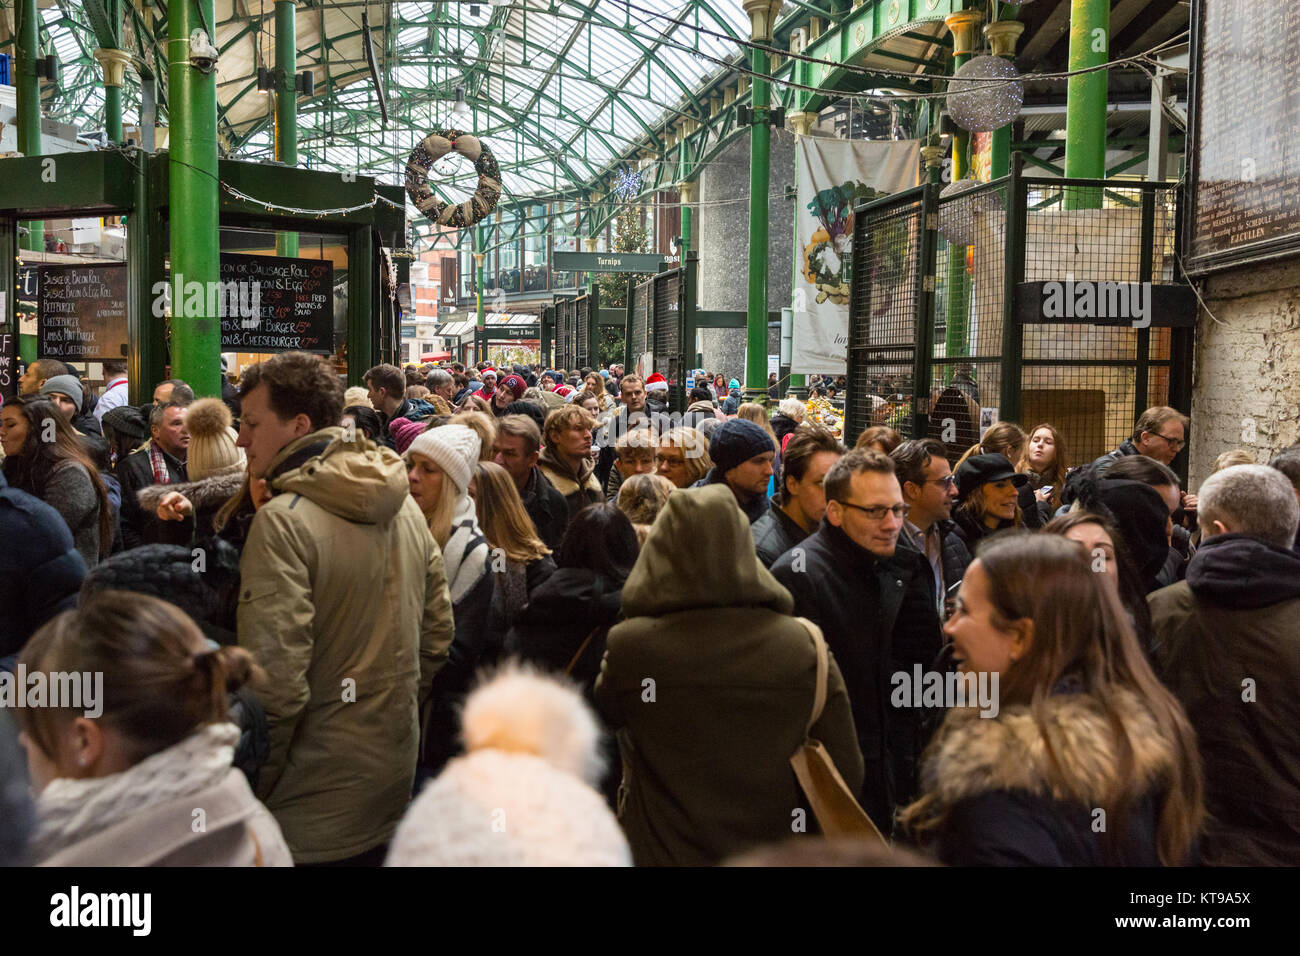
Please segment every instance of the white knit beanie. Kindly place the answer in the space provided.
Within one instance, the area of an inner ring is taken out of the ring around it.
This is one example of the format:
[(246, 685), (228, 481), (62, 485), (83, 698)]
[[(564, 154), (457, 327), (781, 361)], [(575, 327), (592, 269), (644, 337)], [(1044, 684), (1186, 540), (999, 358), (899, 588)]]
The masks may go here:
[(434, 461), (452, 480), (462, 494), (466, 493), (477, 463), (481, 444), (478, 434), (466, 425), (448, 424), (425, 431), (418, 435), (407, 448), (405, 455), (420, 454)]
[(386, 866), (630, 866), (630, 849), (614, 815), (594, 787), (602, 770), (599, 726), (589, 707), (570, 685), (525, 669), (508, 668), (469, 694), (462, 716), (466, 754), (453, 760), (415, 799), (395, 832)]

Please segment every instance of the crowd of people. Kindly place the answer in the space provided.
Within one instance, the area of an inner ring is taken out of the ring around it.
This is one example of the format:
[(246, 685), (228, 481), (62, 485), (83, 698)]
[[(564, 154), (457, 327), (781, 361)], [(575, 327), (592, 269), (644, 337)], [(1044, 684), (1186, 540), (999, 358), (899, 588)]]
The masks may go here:
[[(839, 832), (791, 763), (814, 740), (872, 826), (856, 842), (864, 860), (989, 865), (1293, 864), (1300, 861), (1300, 721), (1290, 688), (1300, 676), (1300, 446), (1262, 464), (1234, 449), (1192, 495), (1169, 466), (1188, 440), (1189, 419), (1171, 407), (1148, 408), (1119, 447), (1090, 462), (1073, 462), (1061, 428), (997, 422), (956, 461), (941, 440), (870, 427), (849, 448), (792, 396), (770, 408), (743, 400), (738, 383), (697, 373), (682, 409), (668, 410), (668, 382), (610, 369), (374, 366), (349, 390), (321, 357), (287, 351), (248, 368), (217, 397), (197, 399), (185, 381), (162, 381), (142, 408), (130, 405), (122, 366), (96, 401), (60, 361), (33, 361), (0, 414), (3, 453), (0, 666), (13, 688), (37, 675), (102, 674), (104, 692), (94, 706), (0, 707), (0, 862), (57, 865), (711, 865), (772, 846), (806, 862), (808, 841)], [(942, 690), (992, 682), (991, 700), (921, 694), (933, 674)], [(208, 826), (191, 828), (192, 807), (206, 807)]]

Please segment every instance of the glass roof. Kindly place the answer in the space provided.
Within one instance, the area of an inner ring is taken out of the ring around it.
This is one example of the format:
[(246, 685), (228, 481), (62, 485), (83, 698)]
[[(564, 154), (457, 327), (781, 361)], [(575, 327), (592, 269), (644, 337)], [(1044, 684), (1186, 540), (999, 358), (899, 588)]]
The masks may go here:
[[(682, 113), (701, 115), (695, 91), (738, 61), (750, 25), (739, 0), (516, 0), (512, 4), (346, 0), (324, 2), (297, 3), (297, 70), (313, 72), (315, 93), (299, 100), (299, 163), (314, 168), (353, 170), (396, 184), (410, 150), (432, 129), (449, 125), (457, 91), (462, 90), (473, 120), (465, 126), (483, 138), (499, 161), (507, 197), (546, 196), (582, 188), (641, 145), (659, 142), (665, 123)], [(272, 97), (256, 89), (257, 69), (274, 65), (274, 0), (216, 0), (216, 35), (221, 54), (217, 75), (222, 154), (252, 160), (272, 157)], [(87, 135), (103, 129), (103, 81), (90, 53), (98, 46), (91, 9), (103, 0), (53, 0), (41, 13), (43, 46), (57, 51), (65, 69), (58, 89), (46, 84), (44, 101), (49, 117), (76, 124)], [(128, 2), (122, 45), (165, 78), (166, 4), (158, 0), (141, 11)], [(468, 163), (450, 163), (431, 182), (450, 199), (472, 191), (476, 176)], [(365, 16), (390, 118), (383, 125), (364, 49)], [(124, 124), (139, 123), (139, 90), (130, 73), (124, 99)], [(159, 123), (166, 124), (166, 89), (159, 83)]]

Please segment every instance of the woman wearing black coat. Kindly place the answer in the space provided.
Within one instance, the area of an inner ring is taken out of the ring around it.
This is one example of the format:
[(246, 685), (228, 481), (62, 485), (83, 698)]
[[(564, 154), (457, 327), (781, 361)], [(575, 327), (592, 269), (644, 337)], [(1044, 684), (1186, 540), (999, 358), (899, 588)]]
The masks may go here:
[(573, 517), (555, 556), (557, 570), (531, 593), (529, 601), (506, 636), (505, 652), (548, 671), (569, 674), (589, 699), (600, 669), (608, 630), (620, 617), (621, 589), (637, 557), (639, 547), (633, 525), (616, 505), (607, 503), (585, 508)]
[(945, 625), (959, 672), (985, 682), (981, 703), (952, 708), (928, 749), (922, 773), (922, 797), (901, 813), (903, 826), (930, 843), (941, 861), (949, 865), (1128, 866), (1186, 865), (1204, 816), (1201, 771), (1195, 736), (1179, 703), (1150, 671), (1113, 586), (1076, 543), (1056, 536), (1011, 532), (985, 544), (963, 579), (955, 613)]

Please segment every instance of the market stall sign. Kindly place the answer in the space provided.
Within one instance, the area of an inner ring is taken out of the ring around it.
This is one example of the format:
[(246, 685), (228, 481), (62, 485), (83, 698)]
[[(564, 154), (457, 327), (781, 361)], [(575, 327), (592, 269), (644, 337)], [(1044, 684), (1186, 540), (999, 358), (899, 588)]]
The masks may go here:
[(665, 262), (674, 261), (671, 256), (654, 253), (557, 252), (553, 253), (555, 270), (565, 272), (618, 273), (641, 274), (658, 272)]
[(127, 272), (125, 264), (103, 265), (44, 265), (37, 269), (37, 314), (40, 357), (66, 360), (98, 360), (123, 357), (127, 338)]
[(323, 354), (333, 354), (333, 266), (331, 261), (223, 253), (220, 258), (221, 283), (256, 284), (256, 296), (244, 295), (240, 302), (257, 301), (256, 315), (226, 314), (221, 316), (223, 350), (262, 353), (272, 353), (297, 350)]

